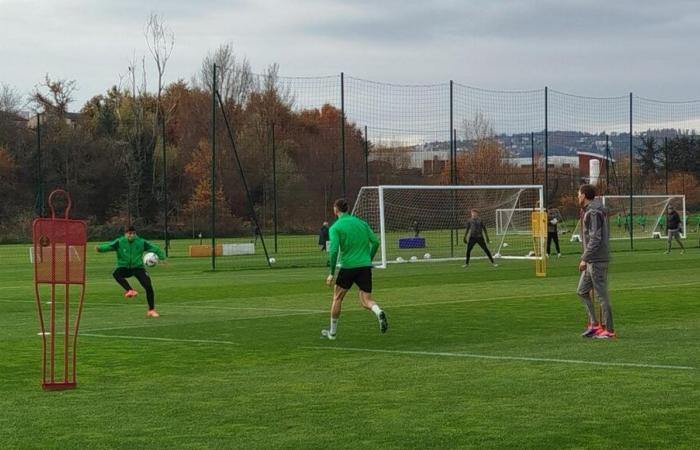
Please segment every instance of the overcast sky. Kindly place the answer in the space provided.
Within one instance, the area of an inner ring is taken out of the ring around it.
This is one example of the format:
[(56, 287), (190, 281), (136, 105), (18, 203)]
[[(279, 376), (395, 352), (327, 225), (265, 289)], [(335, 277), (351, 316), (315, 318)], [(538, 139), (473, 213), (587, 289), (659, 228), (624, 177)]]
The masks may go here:
[(493, 89), (536, 89), (547, 85), (557, 90), (592, 96), (624, 95), (631, 91), (640, 96), (668, 100), (700, 99), (700, 3), (696, 0), (649, 1), (645, 0), (534, 0), (438, 0), (415, 2), (404, 0), (175, 0), (164, 1), (134, 0), (0, 0), (0, 81), (28, 94), (47, 72), (54, 78), (76, 79), (79, 87), (73, 109), (78, 109), (87, 98), (105, 91), (125, 73), (132, 57), (148, 54), (143, 32), (149, 12), (160, 13), (175, 34), (175, 47), (166, 72), (166, 80), (189, 79), (199, 68), (202, 58), (221, 43), (231, 41), (238, 55), (248, 57), (254, 72), (263, 72), (268, 63), (279, 62), (281, 75), (294, 76), (334, 75), (342, 71), (355, 77), (394, 83), (440, 83), (451, 79), (462, 84)]

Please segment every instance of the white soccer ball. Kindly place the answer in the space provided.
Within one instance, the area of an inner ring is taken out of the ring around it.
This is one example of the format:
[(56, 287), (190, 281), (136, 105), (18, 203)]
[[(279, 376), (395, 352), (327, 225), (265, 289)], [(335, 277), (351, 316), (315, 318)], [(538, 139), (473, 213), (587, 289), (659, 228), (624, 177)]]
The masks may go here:
[(532, 250), (530, 250), (526, 256), (529, 257), (531, 257), (535, 256), (535, 252)]
[(551, 220), (551, 223), (555, 225), (558, 223), (558, 219), (555, 218)]
[(508, 243), (504, 242), (503, 245), (503, 247), (507, 247), (510, 245)]
[(405, 262), (404, 258), (403, 258), (399, 256), (399, 257), (396, 258), (396, 262), (398, 263), (402, 263)]
[(269, 259), (269, 263), (271, 264), (275, 264), (276, 263), (276, 259), (274, 257), (270, 257)]
[(495, 258), (501, 258), (501, 254), (499, 253), (497, 253), (492, 256)]
[(431, 258), (431, 254), (429, 253), (425, 253), (423, 257), (425, 259), (429, 259)]
[(418, 260), (417, 256), (411, 256), (410, 259), (411, 262), (414, 262)]
[(157, 265), (159, 261), (159, 260), (158, 256), (154, 253), (153, 252), (149, 252), (143, 255), (143, 262), (145, 266), (152, 267)]

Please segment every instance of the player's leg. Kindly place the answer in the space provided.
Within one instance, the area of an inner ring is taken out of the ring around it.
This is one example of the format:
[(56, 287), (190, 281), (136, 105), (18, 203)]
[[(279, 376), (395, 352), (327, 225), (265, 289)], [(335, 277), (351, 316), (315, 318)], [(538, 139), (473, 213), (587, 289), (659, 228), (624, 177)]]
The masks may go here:
[(378, 320), (381, 333), (385, 333), (388, 328), (388, 322), (385, 313), (374, 300), (372, 296), (372, 275), (371, 268), (359, 268), (355, 279), (355, 283), (361, 291), (359, 295), (361, 304), (364, 308), (373, 312)]
[(557, 256), (560, 256), (561, 253), (559, 241), (558, 234), (557, 232), (553, 232), (552, 235), (555, 246), (557, 252)]
[(330, 327), (321, 331), (322, 336), (332, 340), (336, 337), (338, 322), (341, 314), (342, 306), (342, 302), (347, 292), (352, 285), (352, 280), (351, 275), (347, 269), (340, 269), (337, 276), (332, 299), (331, 310)]
[(682, 251), (681, 252), (683, 253), (685, 249), (681, 239), (681, 234), (680, 230), (676, 230), (673, 234), (675, 239), (678, 243)]
[(604, 332), (596, 334), (596, 337), (601, 338), (608, 338), (615, 337), (612, 309), (609, 298), (607, 281), (608, 263), (593, 263), (588, 266), (591, 268), (591, 280), (602, 309), (602, 315), (601, 319)]
[(673, 236), (673, 232), (670, 228), (667, 232), (667, 247), (666, 254), (670, 253), (670, 252), (672, 245)]
[(585, 308), (588, 321), (588, 325), (586, 330), (582, 334), (583, 337), (591, 337), (596, 334), (600, 327), (595, 315), (595, 309), (591, 297), (591, 291), (593, 287), (590, 270), (590, 264), (587, 264), (586, 269), (581, 274), (577, 290), (577, 294)]
[(127, 297), (132, 297), (138, 294), (132, 288), (126, 279), (126, 278), (132, 276), (131, 270), (126, 268), (121, 267), (114, 270), (112, 275), (117, 282), (125, 291), (124, 296)]
[(466, 255), (465, 262), (465, 267), (469, 266), (471, 252), (476, 243), (476, 239), (474, 238), (470, 238), (467, 245)]
[(546, 253), (548, 257), (550, 255), (551, 245), (551, 243), (553, 239), (552, 233), (548, 231), (547, 238)]
[(477, 240), (478, 245), (480, 246), (490, 261), (495, 267), (496, 265), (488, 247), (483, 237)]
[(148, 305), (149, 309), (149, 316), (158, 317), (157, 313), (155, 313), (154, 298), (154, 292), (151, 280), (148, 274), (145, 269), (134, 269), (134, 276), (138, 279), (139, 283), (143, 286), (146, 292)]

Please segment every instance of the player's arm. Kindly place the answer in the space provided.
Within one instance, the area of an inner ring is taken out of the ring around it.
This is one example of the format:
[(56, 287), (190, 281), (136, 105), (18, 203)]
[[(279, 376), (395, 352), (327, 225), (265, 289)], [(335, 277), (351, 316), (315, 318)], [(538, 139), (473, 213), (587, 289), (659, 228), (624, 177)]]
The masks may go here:
[(486, 239), (486, 242), (490, 243), (490, 240), (488, 235), (487, 228), (482, 221), (482, 226), (484, 235)]
[(330, 242), (330, 246), (328, 251), (329, 255), (329, 263), (330, 277), (334, 277), (339, 251), (339, 234), (336, 228), (332, 227), (329, 234)]
[(598, 212), (589, 214), (588, 220), (590, 224), (590, 230), (589, 234), (590, 238), (587, 243), (587, 245), (581, 257), (581, 261), (588, 262), (592, 255), (596, 253), (601, 246), (602, 242), (603, 216)]
[(370, 247), (370, 259), (373, 260), (379, 248), (380, 243), (376, 235), (373, 231), (369, 226), (367, 223), (366, 225), (368, 232), (369, 241)]
[(469, 233), (471, 226), (471, 221), (470, 219), (467, 223), (465, 233), (463, 239), (463, 241), (466, 245), (467, 241), (467, 237)]
[(152, 252), (156, 254), (160, 260), (165, 260), (166, 256), (164, 252), (156, 245), (144, 240), (144, 251), (148, 252)]
[(95, 248), (98, 253), (102, 253), (112, 251), (116, 251), (119, 245), (119, 239), (116, 239), (110, 242), (98, 245)]

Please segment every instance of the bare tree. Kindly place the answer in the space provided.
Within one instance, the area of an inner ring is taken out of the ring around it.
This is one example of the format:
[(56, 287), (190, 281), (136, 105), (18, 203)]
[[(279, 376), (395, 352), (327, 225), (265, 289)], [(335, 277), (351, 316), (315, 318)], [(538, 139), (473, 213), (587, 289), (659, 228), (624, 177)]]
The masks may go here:
[(492, 120), (484, 115), (482, 112), (476, 112), (471, 120), (466, 118), (463, 122), (463, 124), (465, 131), (465, 139), (468, 141), (478, 141), (493, 138), (495, 134), (494, 126)]
[(19, 113), (22, 107), (22, 97), (16, 89), (9, 85), (4, 83), (0, 83), (0, 111), (15, 114)]
[(232, 101), (238, 104), (244, 104), (247, 100), (255, 85), (253, 76), (249, 62), (244, 56), (242, 59), (237, 58), (234, 52), (233, 45), (231, 42), (220, 45), (213, 53), (211, 51), (203, 60), (199, 75), (195, 84), (208, 91), (211, 91), (211, 87), (213, 72), (213, 65), (216, 64), (217, 68), (217, 87), (224, 101)]
[(174, 34), (167, 26), (164, 22), (163, 18), (155, 13), (151, 13), (146, 25), (145, 32), (146, 43), (155, 63), (158, 74), (158, 89), (157, 93), (159, 101), (163, 86), (163, 79), (166, 67), (174, 46)]
[[(52, 80), (46, 73), (44, 82), (40, 85), (36, 87), (32, 99), (38, 108), (42, 108), (45, 112), (54, 113), (60, 117), (65, 115), (68, 111), (68, 106), (73, 100), (73, 95), (77, 88), (76, 80), (68, 80), (62, 79)], [(43, 92), (45, 88), (49, 92)]]

